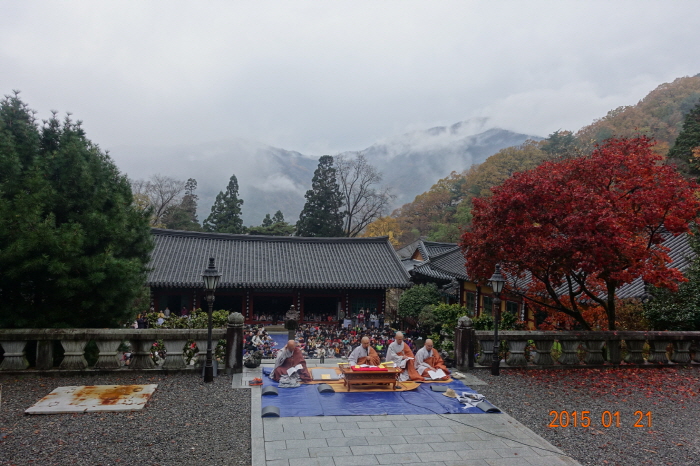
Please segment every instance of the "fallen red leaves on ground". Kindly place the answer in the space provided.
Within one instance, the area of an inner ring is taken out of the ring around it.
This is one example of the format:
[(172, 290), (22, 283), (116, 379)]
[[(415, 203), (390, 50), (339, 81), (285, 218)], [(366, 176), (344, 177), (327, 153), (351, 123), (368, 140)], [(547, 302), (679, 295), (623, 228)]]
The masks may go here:
[(700, 372), (694, 368), (677, 368), (630, 368), (608, 369), (544, 370), (531, 370), (522, 372), (523, 382), (549, 389), (562, 390), (567, 392), (576, 391), (584, 391), (602, 397), (611, 397), (621, 401), (626, 401), (625, 397), (642, 395), (648, 398), (660, 398), (681, 403), (695, 399), (700, 391)]

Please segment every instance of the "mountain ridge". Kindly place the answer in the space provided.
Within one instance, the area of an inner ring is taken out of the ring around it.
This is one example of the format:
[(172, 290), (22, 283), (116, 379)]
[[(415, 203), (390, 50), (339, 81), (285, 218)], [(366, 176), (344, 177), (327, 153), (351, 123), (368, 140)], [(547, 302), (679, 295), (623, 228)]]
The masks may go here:
[[(218, 192), (224, 189), (231, 175), (235, 174), (239, 182), (244, 224), (258, 226), (266, 214), (281, 210), (288, 222), (295, 223), (305, 202), (304, 193), (308, 190), (320, 156), (313, 156), (242, 138), (231, 138), (208, 143), (172, 146), (121, 146), (109, 151), (120, 169), (133, 179), (144, 179), (158, 173), (185, 180), (192, 177), (198, 181), (198, 215), (200, 222), (207, 216)], [(497, 128), (488, 128), (486, 118), (459, 122), (449, 126), (437, 126), (424, 130), (413, 131), (384, 139), (360, 151), (345, 151), (343, 155), (363, 154), (384, 176), (383, 185), (391, 186), (396, 198), (393, 208), (410, 201), (429, 188), (435, 181), (455, 170), (465, 170), (505, 147), (522, 143), (527, 139), (540, 138)], [(143, 169), (145, 159), (153, 169), (147, 172)]]

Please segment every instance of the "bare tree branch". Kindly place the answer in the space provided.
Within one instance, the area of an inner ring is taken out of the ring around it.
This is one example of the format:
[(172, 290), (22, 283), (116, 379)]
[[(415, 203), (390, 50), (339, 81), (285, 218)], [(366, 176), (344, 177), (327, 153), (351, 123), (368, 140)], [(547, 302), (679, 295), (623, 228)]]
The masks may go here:
[(146, 180), (130, 180), (134, 196), (141, 197), (145, 196), (148, 200), (148, 204), (152, 209), (151, 226), (160, 226), (164, 215), (169, 208), (180, 203), (181, 199), (180, 195), (185, 189), (186, 182), (164, 175), (157, 174)]
[(373, 166), (369, 164), (365, 156), (361, 154), (354, 158), (343, 155), (334, 157), (338, 182), (346, 209), (346, 216), (344, 222), (345, 236), (354, 237), (361, 233), (365, 227), (384, 214), (394, 196), (390, 192), (390, 188), (377, 186), (382, 180), (382, 174)]

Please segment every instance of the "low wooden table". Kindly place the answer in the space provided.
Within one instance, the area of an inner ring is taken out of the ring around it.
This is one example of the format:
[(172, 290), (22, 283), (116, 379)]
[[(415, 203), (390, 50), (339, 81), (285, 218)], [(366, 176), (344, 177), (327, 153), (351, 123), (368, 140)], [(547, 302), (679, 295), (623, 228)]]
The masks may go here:
[(395, 390), (397, 381), (398, 374), (401, 373), (401, 369), (395, 368), (389, 368), (385, 371), (353, 371), (350, 366), (342, 367), (340, 369), (344, 377), (344, 383), (350, 392), (353, 385), (370, 384), (385, 384), (392, 385), (392, 389)]

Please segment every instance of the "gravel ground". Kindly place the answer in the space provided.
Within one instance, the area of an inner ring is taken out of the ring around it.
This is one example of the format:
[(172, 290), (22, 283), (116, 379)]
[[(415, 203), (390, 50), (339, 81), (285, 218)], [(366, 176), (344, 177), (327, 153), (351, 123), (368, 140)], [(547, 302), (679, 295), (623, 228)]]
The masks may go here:
[[(21, 376), (0, 376), (2, 386), (2, 404), (0, 408), (0, 465), (182, 465), (202, 464), (211, 465), (251, 465), (250, 395), (248, 390), (231, 388), (231, 378), (218, 376), (212, 384), (204, 384), (201, 378), (193, 374), (158, 376), (126, 374), (103, 376), (41, 377), (31, 375)], [(156, 391), (144, 409), (136, 412), (44, 415), (25, 415), (24, 410), (56, 388), (62, 386), (87, 385), (113, 385), (117, 384), (158, 384)]]
[[(482, 371), (474, 373), (490, 385), (475, 387), (493, 403), (584, 465), (700, 465), (700, 367), (693, 367), (592, 370), (502, 370), (499, 378)], [(580, 425), (582, 411), (589, 411), (590, 427)], [(550, 411), (567, 411), (569, 418), (567, 428), (566, 416), (556, 416)], [(577, 412), (577, 427), (573, 426), (573, 411)], [(651, 427), (648, 426), (647, 412), (651, 412)], [(620, 427), (618, 427), (615, 412), (619, 412)], [(613, 416), (603, 418), (605, 411), (609, 411)], [(645, 427), (633, 427), (638, 420)], [(550, 428), (550, 423), (560, 426)], [(642, 411), (641, 418), (635, 411)]]

